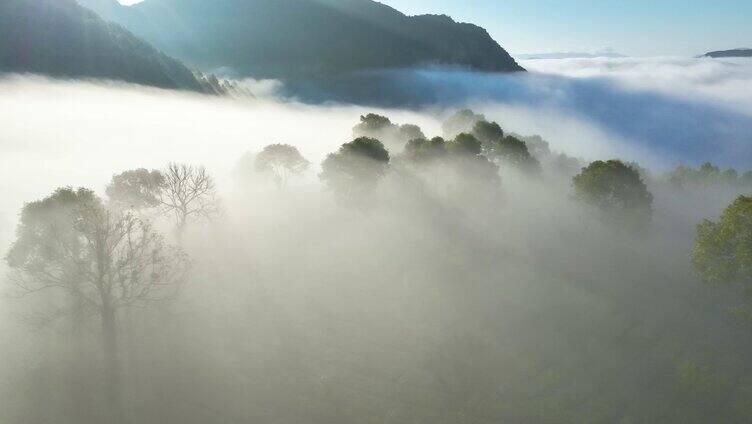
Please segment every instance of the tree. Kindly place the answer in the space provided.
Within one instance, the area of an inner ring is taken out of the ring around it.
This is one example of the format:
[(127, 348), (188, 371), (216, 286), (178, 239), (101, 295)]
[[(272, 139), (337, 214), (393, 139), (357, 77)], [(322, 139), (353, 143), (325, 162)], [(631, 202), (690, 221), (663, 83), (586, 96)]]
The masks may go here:
[(374, 190), (380, 180), (386, 173), (390, 158), (389, 154), (381, 142), (375, 139), (364, 137), (360, 137), (348, 143), (343, 144), (337, 152), (329, 154), (322, 164), (322, 172), (319, 176), (329, 188), (333, 190), (337, 197), (346, 202), (358, 201)]
[(65, 294), (71, 301), (71, 312), (80, 315), (83, 310), (94, 312), (101, 322), (101, 338), (106, 368), (107, 396), (113, 411), (112, 422), (119, 422), (120, 407), (117, 313), (119, 308), (146, 305), (174, 298), (184, 279), (189, 265), (188, 258), (180, 249), (166, 245), (163, 238), (148, 225), (129, 212), (109, 211), (91, 190), (83, 189), (61, 188), (45, 199), (27, 204), (23, 207), (17, 231), (17, 237), (6, 257), (7, 263), (13, 271), (12, 280), (22, 295), (52, 290)]
[(495, 122), (488, 122), (484, 120), (475, 123), (472, 129), (472, 134), (479, 140), (484, 144), (488, 144), (493, 143), (504, 137), (504, 133), (501, 127)]
[(752, 197), (740, 196), (724, 210), (719, 221), (715, 222), (705, 219), (697, 226), (695, 242), (691, 255), (691, 264), (696, 274), (705, 282), (711, 284), (722, 284), (735, 283), (742, 286), (747, 296), (752, 300)]
[(548, 157), (552, 154), (549, 143), (540, 136), (539, 135), (525, 136), (519, 136), (514, 134), (510, 134), (524, 142), (531, 156), (532, 156), (540, 161)]
[(448, 151), (454, 155), (467, 156), (465, 155), (474, 156), (479, 155), (483, 149), (481, 143), (474, 135), (467, 133), (461, 133), (454, 138), (447, 146)]
[(641, 228), (649, 222), (652, 214), (652, 205), (653, 197), (640, 177), (637, 171), (618, 160), (594, 161), (573, 178), (573, 183), (576, 197), (585, 203), (598, 208), (601, 212), (604, 219), (609, 222), (623, 224), (633, 229)]
[(413, 163), (420, 164), (431, 163), (444, 158), (447, 152), (445, 139), (439, 137), (435, 137), (429, 140), (422, 138), (416, 138), (409, 141), (405, 147), (405, 156), (407, 160)]
[(367, 137), (372, 136), (377, 132), (383, 131), (392, 128), (394, 125), (388, 117), (372, 113), (370, 113), (364, 116), (360, 116), (360, 123), (353, 128), (353, 137)]
[(472, 131), (473, 128), (477, 122), (486, 120), (484, 115), (476, 114), (471, 109), (463, 109), (448, 118), (442, 125), (443, 130), (443, 134), (446, 139), (451, 139), (455, 137), (459, 134)]
[(393, 150), (401, 148), (409, 141), (418, 138), (426, 138), (419, 126), (412, 124), (405, 124), (400, 126), (391, 122), (389, 118), (376, 114), (371, 113), (360, 117), (361, 122), (353, 128), (353, 138), (365, 137), (377, 139)]
[(510, 164), (520, 170), (527, 173), (534, 174), (538, 174), (542, 171), (538, 160), (530, 154), (526, 145), (523, 141), (513, 136), (509, 135), (487, 145), (487, 154), (490, 158), (499, 160)]
[(408, 142), (415, 139), (426, 139), (425, 135), (419, 126), (412, 124), (404, 124), (399, 127), (399, 139), (404, 143)]
[(115, 206), (122, 209), (133, 209), (137, 210), (156, 207), (160, 204), (160, 194), (162, 186), (164, 183), (164, 178), (161, 172), (156, 170), (141, 169), (129, 170), (117, 175), (113, 176), (111, 183), (106, 187), (106, 193), (111, 203)]
[(299, 175), (308, 168), (310, 162), (305, 159), (295, 147), (287, 144), (272, 144), (265, 147), (256, 157), (255, 164), (255, 168), (257, 172), (271, 174), (274, 182), (281, 188), (286, 186), (290, 177)]
[(745, 181), (745, 174), (740, 175), (734, 168), (729, 168), (723, 171), (718, 167), (709, 162), (704, 162), (697, 170), (690, 167), (679, 166), (668, 174), (668, 179), (674, 188), (689, 189), (694, 189), (707, 187), (730, 188), (734, 188), (740, 185), (748, 185)]
[(457, 189), (459, 194), (467, 193), (465, 183), (469, 183), (473, 186), (485, 186), (488, 188), (494, 188), (500, 184), (500, 178), (498, 173), (499, 167), (482, 155), (482, 146), (480, 141), (472, 134), (462, 133), (455, 137), (455, 139), (447, 144), (448, 159), (450, 164), (454, 169), (457, 177)]
[(213, 179), (206, 171), (204, 167), (196, 167), (184, 164), (171, 163), (162, 173), (164, 180), (160, 194), (160, 204), (162, 205), (163, 213), (173, 215), (179, 235), (183, 233), (186, 225), (190, 220), (203, 219), (211, 220), (219, 215), (221, 210), (218, 197)]

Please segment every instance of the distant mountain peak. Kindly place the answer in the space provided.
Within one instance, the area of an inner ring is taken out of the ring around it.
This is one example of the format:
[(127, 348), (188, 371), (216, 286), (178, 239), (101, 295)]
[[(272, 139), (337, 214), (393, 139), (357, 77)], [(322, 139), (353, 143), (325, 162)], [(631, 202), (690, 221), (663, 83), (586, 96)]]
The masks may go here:
[(742, 47), (744, 48), (739, 48), (728, 50), (715, 51), (706, 53), (701, 57), (720, 58), (729, 58), (738, 57), (743, 58), (748, 57), (752, 57), (752, 48), (746, 48)]

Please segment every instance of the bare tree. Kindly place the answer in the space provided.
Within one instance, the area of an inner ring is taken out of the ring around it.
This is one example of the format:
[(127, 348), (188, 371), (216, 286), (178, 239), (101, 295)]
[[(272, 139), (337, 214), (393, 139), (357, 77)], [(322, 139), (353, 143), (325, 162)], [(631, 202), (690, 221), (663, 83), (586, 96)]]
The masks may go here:
[(6, 258), (12, 272), (11, 278), (22, 296), (48, 290), (58, 290), (72, 299), (73, 312), (90, 311), (100, 318), (102, 344), (106, 367), (107, 394), (113, 410), (112, 423), (120, 420), (120, 409), (117, 310), (126, 307), (142, 306), (175, 298), (190, 266), (187, 256), (178, 248), (166, 245), (163, 238), (147, 224), (128, 212), (124, 213), (107, 210), (99, 199), (90, 190), (62, 188), (43, 200), (26, 204), (22, 211), (16, 239)]
[(203, 219), (211, 220), (219, 215), (221, 211), (220, 204), (213, 179), (207, 172), (204, 167), (196, 167), (184, 164), (171, 163), (162, 173), (164, 179), (160, 193), (160, 202), (163, 212), (167, 215), (172, 215), (175, 219), (178, 235), (182, 234), (188, 222), (192, 220)]

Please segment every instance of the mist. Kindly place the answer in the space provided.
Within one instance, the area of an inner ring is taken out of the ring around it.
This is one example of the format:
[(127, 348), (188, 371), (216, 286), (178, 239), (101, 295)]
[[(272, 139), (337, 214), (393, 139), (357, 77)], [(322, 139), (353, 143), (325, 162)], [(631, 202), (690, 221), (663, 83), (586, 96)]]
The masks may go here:
[[(260, 423), (707, 422), (736, 422), (752, 419), (752, 374), (750, 329), (728, 311), (739, 303), (734, 291), (703, 286), (689, 270), (688, 259), (697, 222), (714, 217), (741, 191), (716, 188), (677, 192), (659, 175), (673, 166), (710, 160), (724, 166), (750, 165), (752, 118), (734, 106), (623, 85), (607, 78), (541, 74), (507, 77), (440, 70), (388, 71), (390, 84), (406, 103), (361, 102), (339, 96), (326, 99), (311, 87), (280, 86), (256, 99), (210, 97), (113, 83), (50, 80), (32, 76), (13, 76), (0, 79), (0, 170), (0, 249), (8, 251), (22, 206), (64, 186), (92, 188), (102, 198), (113, 175), (134, 168), (162, 169), (170, 162), (203, 165), (215, 179), (223, 210), (220, 219), (194, 224), (178, 239), (168, 221), (155, 218), (155, 225), (172, 242), (181, 244), (192, 261), (191, 273), (179, 297), (162, 307), (126, 310), (120, 313), (123, 405), (128, 423)], [(502, 164), (500, 186), (492, 188), (442, 165), (416, 170), (400, 164), (400, 150), (392, 149), (390, 168), (367, 201), (354, 207), (342, 203), (319, 179), (321, 161), (353, 137), (352, 128), (366, 112), (380, 113), (398, 124), (417, 124), (428, 138), (442, 134), (442, 123), (458, 106), (470, 106), (512, 133), (543, 135), (553, 151), (588, 160), (617, 158), (639, 161), (653, 177), (644, 178), (654, 196), (653, 219), (647, 232), (632, 232), (608, 225), (572, 197), (571, 174), (546, 167), (536, 179)], [(55, 295), (16, 297), (10, 288), (0, 304), (0, 422), (107, 423), (96, 323), (89, 321), (81, 333), (74, 333), (65, 319), (48, 320)], [(295, 145), (312, 166), (283, 189), (260, 177), (248, 178), (240, 158), (275, 142)]]
[[(528, 112), (538, 125), (544, 126), (555, 118), (600, 132), (603, 139), (617, 139), (619, 147), (631, 150), (618, 152), (628, 154), (635, 160), (652, 161), (654, 166), (675, 166), (681, 163), (699, 164), (702, 160), (710, 160), (728, 166), (744, 166), (752, 160), (752, 118), (749, 113), (752, 81), (752, 67), (747, 60), (731, 60), (655, 58), (528, 60), (520, 62), (531, 72), (525, 74), (486, 74), (457, 69), (435, 68), (362, 72), (315, 82), (290, 83), (281, 91), (284, 96), (295, 98), (307, 103), (342, 102), (397, 107), (423, 108), (427, 107), (452, 108), (482, 104), (511, 108), (511, 113)], [(636, 157), (639, 150), (648, 150), (651, 154)]]

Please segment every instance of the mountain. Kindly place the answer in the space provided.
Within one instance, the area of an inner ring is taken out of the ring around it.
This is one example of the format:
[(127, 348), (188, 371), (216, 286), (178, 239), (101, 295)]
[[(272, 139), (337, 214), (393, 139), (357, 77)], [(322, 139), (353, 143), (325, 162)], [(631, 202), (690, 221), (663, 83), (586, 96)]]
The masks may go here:
[(179, 61), (167, 56), (118, 25), (106, 22), (93, 12), (80, 6), (73, 0), (1, 0), (0, 5), (0, 72), (37, 73), (58, 77), (81, 78), (104, 78), (164, 88), (189, 90), (201, 92), (217, 91), (210, 85), (214, 80), (195, 75)]
[(78, 0), (108, 19), (119, 23), (165, 52), (201, 69), (212, 70), (223, 69), (241, 76), (267, 78), (320, 77), (349, 72), (389, 68), (405, 68), (426, 65), (455, 65), (483, 71), (500, 72), (524, 71), (506, 51), (494, 41), (484, 29), (471, 24), (459, 23), (444, 15), (408, 16), (386, 5), (370, 0), (149, 0), (130, 6), (122, 6), (115, 0)]
[(710, 52), (702, 56), (704, 57), (718, 58), (741, 57), (752, 57), (752, 49), (748, 48), (740, 48), (736, 49)]

